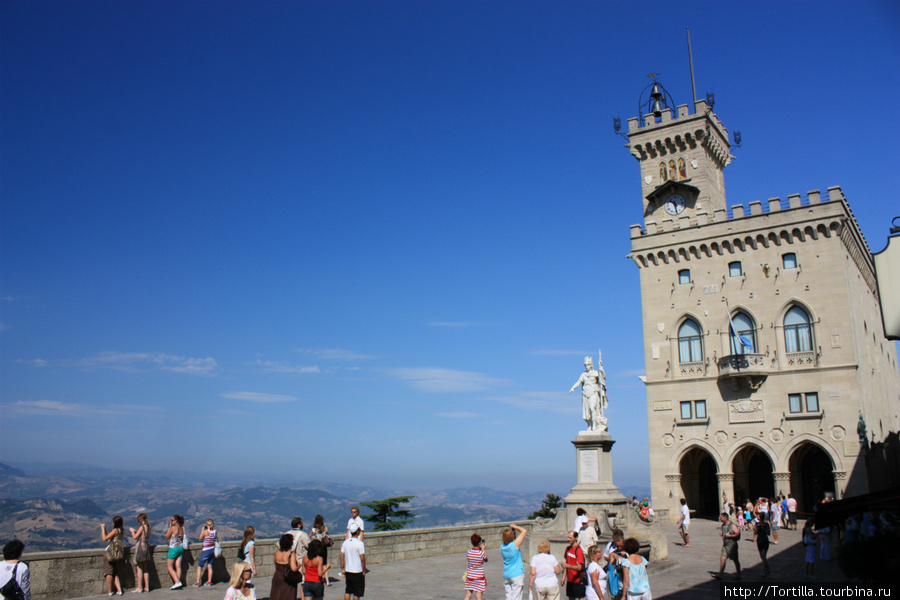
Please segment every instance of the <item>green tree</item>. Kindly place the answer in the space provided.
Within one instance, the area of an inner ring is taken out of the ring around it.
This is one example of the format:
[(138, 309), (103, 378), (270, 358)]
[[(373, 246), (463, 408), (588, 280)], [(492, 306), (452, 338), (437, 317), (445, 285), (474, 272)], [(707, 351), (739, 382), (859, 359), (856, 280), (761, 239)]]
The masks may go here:
[(527, 519), (534, 519), (539, 517), (548, 518), (553, 518), (555, 515), (555, 510), (561, 507), (562, 504), (560, 496), (550, 493), (549, 492), (541, 504), (541, 508), (530, 515)]
[(416, 496), (410, 496), (395, 497), (369, 502), (361, 502), (360, 504), (372, 510), (374, 514), (362, 517), (367, 521), (375, 523), (374, 531), (388, 531), (401, 529), (411, 522), (416, 515), (407, 510), (397, 510), (399, 505), (407, 503)]

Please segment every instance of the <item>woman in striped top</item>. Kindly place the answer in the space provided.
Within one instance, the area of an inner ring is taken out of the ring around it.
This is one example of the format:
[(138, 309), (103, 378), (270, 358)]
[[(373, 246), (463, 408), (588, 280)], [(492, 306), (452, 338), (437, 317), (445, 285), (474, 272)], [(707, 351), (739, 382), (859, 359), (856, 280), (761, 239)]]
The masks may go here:
[(464, 588), (466, 591), (465, 600), (470, 600), (474, 590), (476, 600), (481, 600), (483, 592), (486, 590), (486, 581), (484, 569), (484, 563), (489, 559), (484, 551), (485, 543), (483, 539), (476, 533), (471, 536), (472, 549), (468, 550), (466, 555), (467, 561), (467, 569)]
[(213, 563), (215, 556), (215, 544), (217, 535), (213, 518), (208, 520), (198, 536), (198, 538), (202, 543), (202, 551), (197, 566), (197, 575), (194, 587), (200, 587), (203, 567), (206, 566), (208, 571), (206, 586), (212, 586), (213, 570)]

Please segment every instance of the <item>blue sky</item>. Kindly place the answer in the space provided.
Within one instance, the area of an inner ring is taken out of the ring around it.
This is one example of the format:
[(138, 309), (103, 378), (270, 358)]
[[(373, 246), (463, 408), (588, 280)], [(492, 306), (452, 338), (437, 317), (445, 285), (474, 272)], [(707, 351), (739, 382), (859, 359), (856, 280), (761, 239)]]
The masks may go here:
[(112, 467), (220, 471), (239, 478), (319, 478), (403, 488), (489, 485), (499, 489), (566, 492), (575, 482), (574, 436), (582, 427), (579, 394), (566, 395), (582, 370), (582, 358), (602, 348), (608, 379), (616, 483), (646, 486), (649, 477), (638, 271), (629, 259), (629, 226), (642, 220), (638, 165), (612, 130), (612, 117), (636, 117), (639, 95), (654, 71), (679, 105), (692, 100), (684, 27), (691, 27), (698, 95), (715, 92), (715, 113), (744, 140), (725, 176), (730, 205), (841, 185), (874, 252), (884, 247), (891, 218), (898, 214), (896, 152), (900, 9), (895, 3), (841, 2), (358, 2), (3, 2), (0, 6), (0, 429), (0, 459), (11, 462), (70, 460)]

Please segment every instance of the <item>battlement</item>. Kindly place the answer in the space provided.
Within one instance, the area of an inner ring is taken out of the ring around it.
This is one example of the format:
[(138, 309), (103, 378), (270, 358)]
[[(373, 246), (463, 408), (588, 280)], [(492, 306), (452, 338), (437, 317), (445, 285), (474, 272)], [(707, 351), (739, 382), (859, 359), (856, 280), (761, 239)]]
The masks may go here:
[(697, 100), (694, 104), (694, 113), (689, 113), (689, 104), (683, 104), (676, 106), (674, 118), (671, 109), (664, 109), (658, 121), (653, 114), (644, 115), (644, 125), (640, 126), (640, 117), (635, 117), (628, 119), (628, 132), (629, 136), (635, 133), (651, 130), (671, 125), (677, 122), (684, 122), (690, 119), (706, 116), (722, 131), (727, 139), (727, 130), (719, 118), (708, 106), (706, 100)]
[(642, 236), (677, 231), (699, 226), (727, 222), (806, 207), (833, 202), (841, 202), (852, 219), (852, 214), (840, 186), (828, 187), (824, 198), (820, 190), (809, 190), (805, 198), (798, 194), (788, 195), (786, 199), (776, 197), (763, 201), (751, 201), (745, 206), (741, 204), (732, 205), (730, 212), (723, 209), (707, 212), (701, 211), (693, 215), (686, 215), (679, 218), (667, 219), (660, 221), (647, 221), (644, 229), (638, 224), (630, 226), (632, 239)]

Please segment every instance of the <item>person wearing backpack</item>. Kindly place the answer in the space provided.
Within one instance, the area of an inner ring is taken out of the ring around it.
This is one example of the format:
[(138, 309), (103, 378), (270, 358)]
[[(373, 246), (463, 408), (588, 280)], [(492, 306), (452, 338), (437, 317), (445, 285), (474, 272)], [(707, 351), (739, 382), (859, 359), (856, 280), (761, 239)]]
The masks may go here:
[(3, 556), (4, 560), (0, 566), (0, 592), (4, 598), (12, 600), (31, 600), (30, 585), (30, 573), (27, 565), (20, 561), (25, 545), (19, 540), (12, 540), (3, 546)]
[(565, 550), (565, 555), (564, 562), (559, 564), (565, 569), (566, 575), (566, 597), (570, 600), (579, 600), (585, 598), (586, 589), (585, 572), (585, 553), (579, 545), (577, 535), (575, 531), (570, 531), (567, 537), (568, 545)]

